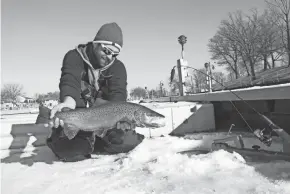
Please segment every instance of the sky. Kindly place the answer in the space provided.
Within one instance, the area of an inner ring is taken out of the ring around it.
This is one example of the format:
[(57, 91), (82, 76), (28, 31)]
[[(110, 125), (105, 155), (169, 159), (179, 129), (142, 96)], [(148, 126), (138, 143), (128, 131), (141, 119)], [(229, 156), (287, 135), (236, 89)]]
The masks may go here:
[(57, 91), (60, 77), (63, 57), (69, 50), (74, 49), (79, 43), (86, 43), (92, 40), (101, 26), (109, 22), (116, 22), (122, 28), (124, 45), (122, 52), (118, 57), (126, 66), (128, 77), (128, 91), (134, 87), (140, 86), (155, 89), (161, 81), (166, 85), (172, 68), (181, 56), (181, 47), (176, 38), (183, 34), (188, 37), (185, 46), (185, 58), (190, 66), (197, 68), (202, 68), (205, 62), (211, 62), (207, 46), (209, 39), (213, 37), (222, 19), (226, 19), (229, 12), (240, 10), (247, 12), (253, 7), (263, 10), (266, 6), (264, 0), (221, 0), (217, 1), (211, 0), (162, 0), (157, 1), (149, 0), (145, 1), (137, 0), (112, 0), (108, 1), (84, 0), (41, 1), (37, 0), (2, 0), (1, 9), (1, 85), (8, 83), (23, 84), (23, 90), (27, 96), (32, 96), (36, 93), (44, 93)]

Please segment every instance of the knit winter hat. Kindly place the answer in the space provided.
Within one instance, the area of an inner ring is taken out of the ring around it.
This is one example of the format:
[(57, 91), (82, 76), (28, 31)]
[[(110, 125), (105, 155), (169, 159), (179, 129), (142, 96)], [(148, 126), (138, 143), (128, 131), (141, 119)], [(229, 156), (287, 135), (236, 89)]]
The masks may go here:
[(100, 28), (95, 37), (93, 42), (96, 43), (101, 43), (115, 45), (113, 46), (117, 47), (120, 52), (123, 45), (123, 36), (121, 28), (119, 27), (117, 23), (113, 22), (114, 23), (109, 23), (105, 24)]

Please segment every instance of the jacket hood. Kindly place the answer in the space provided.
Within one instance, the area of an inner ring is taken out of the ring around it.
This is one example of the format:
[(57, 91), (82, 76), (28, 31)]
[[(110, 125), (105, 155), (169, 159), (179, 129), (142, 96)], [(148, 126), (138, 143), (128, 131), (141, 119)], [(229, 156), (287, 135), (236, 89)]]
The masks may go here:
[[(88, 72), (89, 80), (90, 84), (92, 84), (98, 92), (99, 88), (98, 81), (102, 72), (106, 70), (114, 64), (115, 59), (109, 64), (106, 66), (101, 68), (95, 69), (91, 63), (87, 54), (87, 50), (89, 47), (89, 43), (85, 44), (81, 44), (76, 47), (77, 52), (78, 52), (84, 61), (89, 65)], [(106, 76), (102, 75), (105, 77), (112, 77), (110, 76)]]
[(115, 60), (114, 58), (111, 63), (104, 67), (98, 68), (97, 69), (92, 65), (88, 56), (87, 53), (88, 50), (90, 45), (89, 46), (90, 42), (86, 44), (81, 44), (76, 47), (77, 52), (78, 52), (84, 61), (89, 65), (92, 70), (100, 70), (101, 72), (106, 70), (111, 66), (112, 66)]

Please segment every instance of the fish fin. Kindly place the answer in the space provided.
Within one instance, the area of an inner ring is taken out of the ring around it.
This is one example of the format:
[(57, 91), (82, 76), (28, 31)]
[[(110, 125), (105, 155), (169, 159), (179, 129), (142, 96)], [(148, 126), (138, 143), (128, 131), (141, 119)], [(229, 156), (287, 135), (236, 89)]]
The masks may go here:
[(65, 135), (67, 136), (69, 140), (73, 139), (77, 134), (79, 131), (79, 129), (72, 125), (68, 124), (64, 124), (64, 130), (63, 130)]
[(135, 111), (134, 114), (134, 124), (138, 125), (136, 126), (141, 126), (142, 124), (141, 120), (140, 122), (140, 117), (141, 117), (139, 113), (137, 112), (139, 111)]
[(129, 123), (136, 122), (131, 120), (126, 116), (123, 117), (123, 118), (118, 121), (119, 122), (125, 122)]
[(101, 136), (103, 132), (103, 130), (101, 131), (97, 130), (99, 131), (94, 131), (93, 134), (95, 136), (101, 137)]
[(103, 138), (106, 134), (109, 129), (110, 128), (107, 129), (97, 130), (93, 132), (93, 135), (96, 136)]

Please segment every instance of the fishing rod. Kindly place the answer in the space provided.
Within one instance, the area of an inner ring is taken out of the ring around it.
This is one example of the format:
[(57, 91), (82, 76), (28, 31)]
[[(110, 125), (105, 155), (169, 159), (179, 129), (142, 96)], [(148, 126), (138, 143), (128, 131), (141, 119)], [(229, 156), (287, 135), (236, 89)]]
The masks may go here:
[[(181, 67), (190, 68), (205, 75), (209, 77), (226, 89), (236, 96), (238, 98), (243, 102), (251, 109), (257, 114), (258, 114), (265, 124), (267, 124), (270, 129), (271, 127), (271, 130), (269, 131), (264, 130), (266, 129), (261, 130), (259, 129), (253, 130), (249, 123), (246, 120), (238, 109), (230, 99), (230, 101), (233, 106), (241, 117), (248, 127), (261, 142), (268, 146), (270, 146), (272, 142), (272, 137), (271, 139), (272, 133), (272, 131), (278, 128), (278, 126), (274, 124), (273, 123), (271, 120), (264, 115), (262, 114), (258, 111), (242, 98), (234, 92), (218, 81), (212, 76), (205, 73), (193, 67), (184, 65), (181, 65)], [(175, 65), (171, 71), (170, 82), (171, 83), (172, 83), (175, 73), (175, 67), (176, 67)]]

